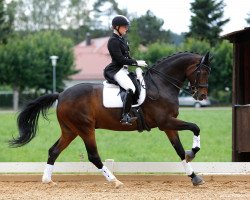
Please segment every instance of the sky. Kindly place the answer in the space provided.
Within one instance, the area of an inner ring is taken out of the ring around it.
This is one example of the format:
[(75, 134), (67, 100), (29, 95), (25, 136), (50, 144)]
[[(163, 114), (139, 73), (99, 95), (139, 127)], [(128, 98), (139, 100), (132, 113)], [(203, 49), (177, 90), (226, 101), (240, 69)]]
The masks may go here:
[[(164, 20), (163, 28), (167, 30), (169, 29), (173, 32), (179, 34), (183, 32), (188, 32), (189, 30), (191, 15), (192, 14), (190, 10), (191, 6), (190, 3), (195, 1), (193, 0), (115, 0), (119, 3), (119, 8), (127, 8), (128, 12), (131, 13), (137, 12), (137, 17), (145, 14), (147, 10), (151, 10), (155, 16)], [(230, 20), (227, 24), (223, 26), (223, 30), (221, 34), (222, 35), (235, 31), (243, 29), (248, 25), (245, 19), (248, 16), (247, 13), (250, 13), (250, 0), (224, 0), (225, 7), (224, 8), (224, 19), (230, 18)]]

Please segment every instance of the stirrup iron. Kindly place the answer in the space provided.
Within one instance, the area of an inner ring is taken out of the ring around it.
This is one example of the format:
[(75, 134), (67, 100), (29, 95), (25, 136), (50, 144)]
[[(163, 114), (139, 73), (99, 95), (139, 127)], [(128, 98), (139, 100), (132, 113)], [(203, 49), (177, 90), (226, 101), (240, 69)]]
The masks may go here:
[(124, 114), (120, 122), (123, 124), (121, 125), (133, 125), (131, 124), (137, 120), (137, 117), (131, 117), (130, 114), (126, 113), (127, 114)]

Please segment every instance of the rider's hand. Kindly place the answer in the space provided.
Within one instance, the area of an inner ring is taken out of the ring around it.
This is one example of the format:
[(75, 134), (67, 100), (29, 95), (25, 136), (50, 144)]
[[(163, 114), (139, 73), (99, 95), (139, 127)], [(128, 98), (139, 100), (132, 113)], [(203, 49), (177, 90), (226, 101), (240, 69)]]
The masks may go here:
[(137, 60), (136, 63), (137, 61), (137, 66), (142, 67), (147, 67), (147, 63), (143, 60)]

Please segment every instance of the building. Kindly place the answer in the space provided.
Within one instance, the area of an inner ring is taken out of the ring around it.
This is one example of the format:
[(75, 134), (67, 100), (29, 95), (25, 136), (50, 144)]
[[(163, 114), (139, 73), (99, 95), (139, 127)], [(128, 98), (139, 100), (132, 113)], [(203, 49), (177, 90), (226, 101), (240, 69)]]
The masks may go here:
[(65, 81), (66, 88), (70, 87), (79, 83), (88, 82), (95, 83), (99, 83), (104, 81), (103, 71), (106, 66), (111, 62), (111, 58), (107, 48), (107, 44), (109, 37), (105, 37), (92, 39), (91, 40), (89, 36), (87, 36), (86, 40), (80, 43), (74, 47), (75, 65), (75, 69), (80, 71), (78, 73), (70, 77), (71, 80), (69, 80)]
[(233, 68), (233, 89), (232, 93), (233, 97), (233, 121), (232, 148), (232, 160), (235, 162), (250, 162), (250, 122), (249, 124), (250, 116), (250, 27), (227, 34), (223, 38), (228, 40), (232, 43), (234, 47)]

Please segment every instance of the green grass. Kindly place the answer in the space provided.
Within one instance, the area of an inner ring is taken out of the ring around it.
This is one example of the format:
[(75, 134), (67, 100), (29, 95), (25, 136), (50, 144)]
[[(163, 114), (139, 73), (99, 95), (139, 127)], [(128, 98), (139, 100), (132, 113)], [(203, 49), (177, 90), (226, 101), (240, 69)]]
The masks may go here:
[[(150, 162), (176, 162), (180, 160), (169, 141), (164, 132), (159, 131), (157, 128), (150, 131), (141, 133), (135, 132), (117, 132), (106, 130), (97, 130), (96, 133), (98, 148), (102, 160), (111, 159), (122, 162), (141, 162), (145, 161)], [(227, 162), (231, 161), (232, 137), (232, 113), (230, 108), (222, 109), (194, 109), (181, 109), (179, 118), (191, 122), (195, 123), (201, 128), (201, 149), (194, 160), (200, 162)], [(48, 150), (56, 141), (60, 135), (60, 130), (56, 118), (54, 110), (51, 110), (49, 115), (50, 123), (40, 117), (38, 135), (28, 144), (19, 148), (9, 148), (7, 142), (12, 136), (17, 137), (16, 117), (16, 113), (6, 112), (0, 112), (0, 153), (0, 162), (43, 162), (47, 161)], [(84, 145), (81, 139), (78, 136), (70, 145), (59, 157), (57, 161), (66, 162), (88, 161)], [(189, 131), (183, 131), (179, 133), (182, 142), (185, 149), (190, 149), (192, 146), (193, 133)]]

